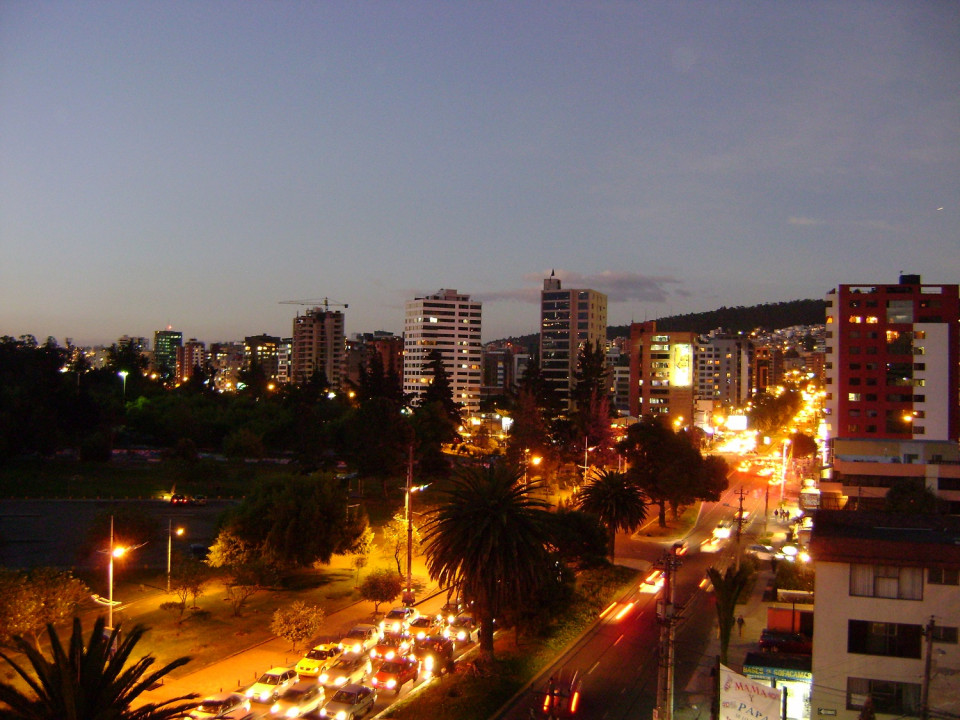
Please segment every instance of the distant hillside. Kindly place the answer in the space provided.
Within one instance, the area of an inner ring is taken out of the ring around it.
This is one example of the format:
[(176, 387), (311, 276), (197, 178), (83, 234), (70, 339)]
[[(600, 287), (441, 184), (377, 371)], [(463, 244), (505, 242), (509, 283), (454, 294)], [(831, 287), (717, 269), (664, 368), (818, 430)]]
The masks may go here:
[[(720, 328), (734, 332), (749, 332), (759, 328), (769, 331), (799, 325), (813, 325), (825, 323), (826, 301), (809, 299), (749, 306), (725, 307), (712, 311), (665, 317), (656, 319), (658, 329), (670, 331), (689, 331), (704, 333)], [(536, 347), (539, 337), (536, 333), (523, 336), (505, 339), (528, 348)], [(629, 325), (608, 326), (607, 335), (610, 339), (629, 335)]]

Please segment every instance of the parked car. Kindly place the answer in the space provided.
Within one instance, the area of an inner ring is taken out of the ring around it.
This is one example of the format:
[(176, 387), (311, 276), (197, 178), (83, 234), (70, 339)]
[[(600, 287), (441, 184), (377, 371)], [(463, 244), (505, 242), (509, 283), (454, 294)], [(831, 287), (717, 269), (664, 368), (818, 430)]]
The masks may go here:
[(250, 701), (241, 694), (233, 692), (224, 692), (207, 697), (186, 716), (192, 720), (245, 720), (252, 717)]
[(399, 694), (403, 684), (409, 681), (415, 682), (419, 676), (420, 661), (414, 657), (404, 657), (384, 662), (371, 680), (373, 687), (396, 691), (395, 694)]
[(316, 646), (307, 652), (303, 658), (298, 662), (295, 669), (300, 678), (310, 677), (317, 678), (321, 672), (334, 664), (343, 653), (343, 647), (338, 643), (324, 643)]
[(345, 653), (367, 653), (371, 649), (379, 642), (381, 633), (379, 628), (373, 625), (367, 624), (361, 624), (355, 626), (345, 635), (340, 644)]
[(324, 689), (315, 679), (302, 680), (291, 686), (281, 694), (270, 710), (271, 715), (289, 718), (299, 717), (318, 708), (323, 703), (325, 695)]
[(319, 711), (319, 716), (323, 718), (332, 718), (336, 720), (355, 720), (373, 711), (377, 698), (377, 693), (375, 689), (359, 684), (349, 684), (339, 689), (333, 696)]
[(767, 652), (775, 652), (808, 655), (812, 654), (812, 639), (801, 633), (764, 629), (761, 633), (759, 644), (762, 651)]
[(245, 691), (245, 696), (252, 701), (263, 703), (272, 703), (278, 698), (280, 694), (297, 681), (297, 674), (293, 668), (275, 667), (261, 675), (259, 679)]

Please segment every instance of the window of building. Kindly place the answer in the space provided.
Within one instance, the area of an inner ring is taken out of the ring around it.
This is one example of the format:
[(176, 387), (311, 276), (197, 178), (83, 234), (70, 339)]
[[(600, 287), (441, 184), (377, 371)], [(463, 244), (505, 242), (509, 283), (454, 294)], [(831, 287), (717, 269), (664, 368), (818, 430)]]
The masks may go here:
[(854, 370), (860, 370), (861, 368), (861, 363), (849, 363), (849, 370), (853, 371)]
[(960, 585), (960, 570), (947, 568), (928, 568), (927, 582), (930, 584), (945, 585)]
[(848, 401), (853, 402), (858, 402), (862, 399), (860, 393), (848, 393)]
[(855, 424), (850, 424), (847, 428), (848, 433), (855, 433), (859, 432), (859, 425)]
[(951, 644), (958, 644), (958, 628), (954, 626), (945, 626), (935, 625), (933, 628), (932, 637), (932, 641), (936, 643)]
[(847, 709), (852, 710), (862, 709), (868, 698), (871, 698), (874, 712), (898, 715), (917, 715), (920, 709), (921, 685), (917, 683), (868, 679), (864, 678), (848, 677), (847, 682)]
[(923, 629), (921, 625), (875, 622), (860, 620), (848, 620), (848, 653), (919, 659), (921, 655)]
[(848, 385), (851, 386), (857, 386), (861, 385), (861, 378), (857, 377), (852, 377), (848, 379)]
[(869, 433), (876, 433), (877, 431), (877, 426), (875, 425), (867, 425), (866, 428), (866, 432)]
[(860, 316), (851, 316), (848, 318), (848, 322), (854, 324), (860, 324), (863, 322), (863, 318)]
[(923, 568), (882, 565), (850, 564), (850, 595), (854, 596), (912, 600), (923, 600)]
[(866, 323), (869, 324), (878, 324), (879, 321), (877, 316), (867, 316), (866, 319)]

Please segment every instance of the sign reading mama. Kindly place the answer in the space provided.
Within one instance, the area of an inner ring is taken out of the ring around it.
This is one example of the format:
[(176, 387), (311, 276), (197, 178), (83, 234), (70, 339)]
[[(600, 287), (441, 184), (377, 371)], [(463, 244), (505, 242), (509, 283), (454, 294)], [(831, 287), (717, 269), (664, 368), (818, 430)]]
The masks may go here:
[(725, 666), (720, 665), (720, 720), (781, 720), (781, 691), (734, 672)]

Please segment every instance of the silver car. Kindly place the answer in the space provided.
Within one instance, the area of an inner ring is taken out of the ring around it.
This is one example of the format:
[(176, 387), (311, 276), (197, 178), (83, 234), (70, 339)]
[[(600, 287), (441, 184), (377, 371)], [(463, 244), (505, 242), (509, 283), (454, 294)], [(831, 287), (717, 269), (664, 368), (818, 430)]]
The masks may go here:
[(271, 707), (270, 712), (272, 716), (291, 718), (299, 717), (318, 708), (323, 703), (325, 696), (324, 688), (313, 679), (306, 679), (298, 682), (286, 690)]
[(224, 692), (206, 698), (187, 716), (192, 720), (243, 720), (252, 717), (250, 709), (250, 701), (241, 694), (232, 692)]
[(330, 718), (334, 720), (352, 720), (364, 716), (372, 711), (377, 699), (377, 692), (372, 688), (359, 684), (350, 684), (339, 689), (336, 693), (321, 709), (319, 713), (321, 717)]

